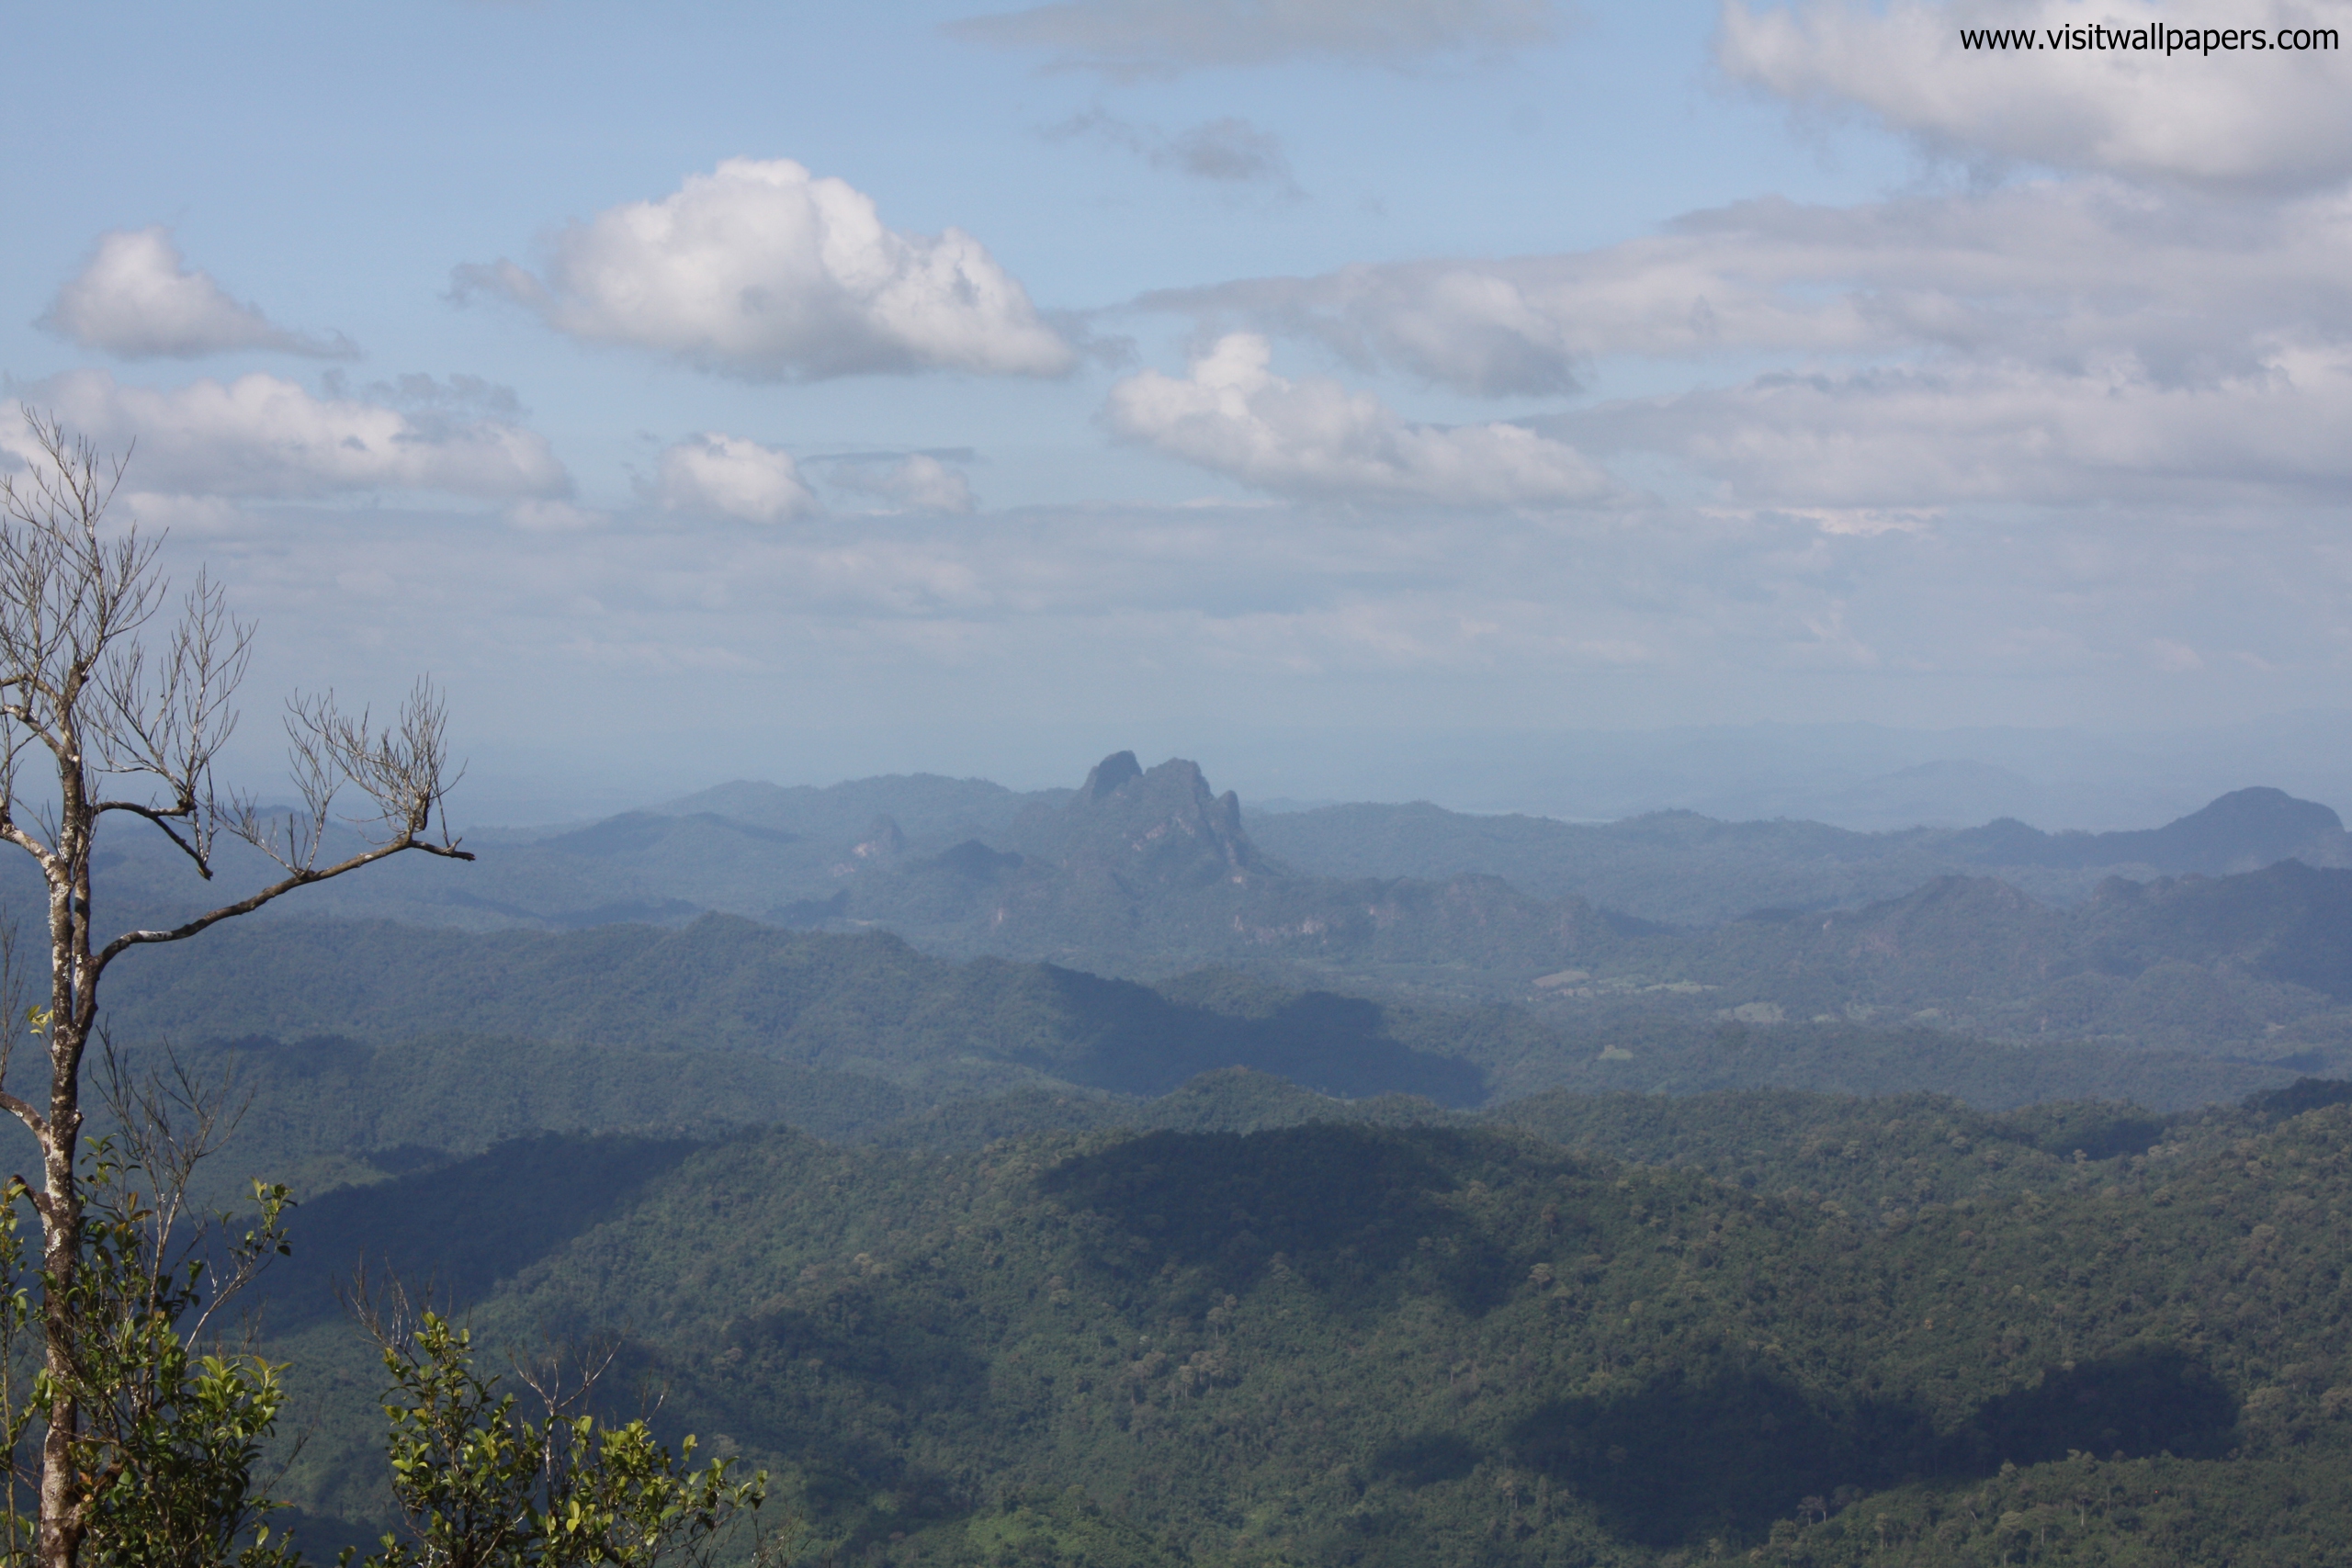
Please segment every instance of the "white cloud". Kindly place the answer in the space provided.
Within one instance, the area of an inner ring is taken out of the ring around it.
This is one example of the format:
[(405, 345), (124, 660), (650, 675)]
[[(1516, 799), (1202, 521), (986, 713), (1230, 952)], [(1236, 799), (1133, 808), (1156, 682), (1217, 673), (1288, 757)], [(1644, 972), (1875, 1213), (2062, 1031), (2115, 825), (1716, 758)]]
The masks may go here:
[[(2352, 175), (2352, 122), (2340, 108), (2352, 85), (2352, 53), (2342, 47), (2290, 52), (2276, 48), (2207, 53), (2049, 47), (2052, 29), (2145, 27), (2257, 28), (2274, 41), (2287, 29), (2329, 27), (2352, 32), (2352, 9), (2338, 0), (2240, 0), (2223, 8), (2196, 0), (1955, 0), (1951, 5), (1899, 0), (1880, 8), (1846, 0), (1804, 0), (1790, 9), (1751, 10), (1744, 0), (1725, 0), (1717, 55), (1726, 72), (1792, 99), (1857, 106), (1940, 152), (2231, 186), (2292, 188), (2333, 185)], [(2031, 50), (1965, 50), (1961, 28), (2032, 28), (2045, 46)]]
[(931, 237), (886, 228), (872, 199), (838, 178), (815, 178), (797, 162), (730, 159), (661, 200), (631, 202), (565, 229), (553, 239), (544, 279), (509, 262), (458, 269), (458, 296), (486, 290), (531, 307), (556, 329), (584, 340), (652, 350), (717, 373), (755, 381), (820, 379), (845, 375), (946, 369), (989, 374), (1055, 376), (1077, 362), (1071, 346), (1041, 321), (1024, 290), (974, 238), (955, 228)]
[(714, 433), (679, 442), (662, 452), (656, 497), (662, 509), (763, 523), (780, 522), (818, 511), (817, 502), (790, 454), (750, 440)]
[(1123, 75), (1168, 73), (1193, 67), (1246, 65), (1317, 57), (1365, 62), (1410, 63), (1447, 53), (1500, 50), (1543, 42), (1555, 35), (1555, 0), (1062, 0), (1057, 3), (949, 24), (951, 33), (983, 44), (1050, 51), (1060, 62)]
[[(1700, 387), (1676, 395), (1612, 400), (1521, 423), (1696, 504), (1779, 511), (1849, 538), (1905, 532), (1951, 506), (2137, 507), (2222, 519), (2252, 505), (2340, 505), (2352, 492), (2352, 457), (2339, 436), (2352, 407), (2352, 191), (2282, 196), (2151, 186), (2096, 174), (1827, 209), (1765, 199), (1691, 215), (1650, 236), (1566, 255), (1356, 266), (1314, 278), (1260, 278), (1146, 298), (1140, 305), (1317, 343), (1370, 373), (1398, 372), (1472, 394), (1552, 394), (1660, 371), (1644, 361), (1697, 366)], [(1228, 450), (1211, 464), (1238, 473), (1242, 460)]]
[(82, 271), (63, 287), (37, 323), (74, 342), (128, 358), (164, 357), (191, 358), (237, 350), (265, 350), (317, 357), (354, 357), (358, 348), (340, 333), (325, 339), (277, 327), (254, 306), (238, 303), (208, 274), (188, 269), (165, 226), (107, 232)]
[[(143, 491), (214, 496), (319, 496), (368, 491), (436, 491), (487, 500), (566, 494), (570, 479), (543, 436), (497, 420), (422, 422), (398, 410), (343, 396), (315, 396), (296, 383), (257, 372), (226, 382), (207, 378), (173, 389), (121, 385), (104, 370), (72, 371), (25, 389), (23, 399), (108, 450), (136, 446), (128, 483)], [(0, 419), (0, 450), (24, 458), (28, 441), (20, 423)]]
[(1148, 370), (1114, 385), (1105, 412), (1116, 432), (1263, 490), (1302, 497), (1384, 502), (1419, 501), (1445, 506), (1539, 506), (1591, 502), (1612, 493), (1609, 479), (1568, 446), (1518, 426), (1499, 423), (1452, 428), (1408, 423), (1375, 399), (1321, 378), (1293, 381), (1271, 374), (1268, 342), (1256, 334), (1233, 333), (1194, 361), (1182, 380)]
[(887, 463), (844, 462), (836, 465), (827, 479), (835, 488), (878, 497), (894, 509), (963, 514), (974, 512), (978, 504), (966, 475), (930, 454), (914, 453)]

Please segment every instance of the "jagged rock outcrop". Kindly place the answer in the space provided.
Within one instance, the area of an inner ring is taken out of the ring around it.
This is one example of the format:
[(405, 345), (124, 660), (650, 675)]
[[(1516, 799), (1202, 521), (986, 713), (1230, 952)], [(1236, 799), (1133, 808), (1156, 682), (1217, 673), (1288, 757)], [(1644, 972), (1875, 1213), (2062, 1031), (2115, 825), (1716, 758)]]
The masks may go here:
[(1016, 826), (1015, 840), (1024, 852), (1078, 872), (1114, 876), (1135, 886), (1182, 887), (1221, 882), (1241, 885), (1271, 869), (1243, 828), (1239, 800), (1236, 793), (1215, 794), (1196, 762), (1174, 758), (1145, 772), (1130, 750), (1105, 757), (1065, 807), (1031, 813)]

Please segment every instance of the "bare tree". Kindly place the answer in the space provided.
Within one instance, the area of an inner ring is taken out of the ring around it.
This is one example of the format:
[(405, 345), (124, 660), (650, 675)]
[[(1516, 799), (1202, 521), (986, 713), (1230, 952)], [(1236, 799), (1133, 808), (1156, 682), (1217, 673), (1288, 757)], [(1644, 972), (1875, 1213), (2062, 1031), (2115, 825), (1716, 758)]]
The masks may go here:
[[(21, 1183), (41, 1222), (40, 1329), (50, 1380), (42, 1440), (35, 1560), (45, 1568), (73, 1568), (91, 1523), (91, 1482), (72, 1462), (86, 1425), (73, 1370), (74, 1346), (94, 1327), (76, 1320), (74, 1279), (85, 1255), (85, 1201), (77, 1170), (83, 1061), (97, 1028), (100, 983), (110, 964), (136, 947), (181, 941), (296, 890), (411, 850), (469, 861), (452, 838), (428, 839), (451, 779), (444, 739), (446, 707), (431, 685), (420, 682), (389, 727), (339, 710), (331, 694), (291, 701), (286, 721), (300, 809), (267, 813), (248, 795), (216, 793), (212, 767), (236, 720), (232, 699), (248, 663), (253, 628), (229, 615), (223, 591), (202, 575), (175, 604), (157, 562), (158, 537), (105, 522), (130, 455), (107, 457), (51, 417), (22, 409), (33, 443), (25, 472), (0, 476), (0, 836), (35, 862), (47, 887), (49, 997), (26, 1021), (49, 1059), (46, 1107), (0, 1089), (0, 1107), (28, 1127), (40, 1145), (41, 1181)], [(277, 867), (266, 886), (162, 930), (130, 930), (103, 942), (94, 935), (91, 872), (96, 833), (110, 813), (160, 830), (209, 882), (221, 832), (266, 853)], [(336, 796), (346, 784), (365, 795), (373, 810), (353, 819), (365, 845), (344, 858), (320, 864)], [(7, 1049), (0, 1043), (0, 1085), (6, 1079)]]

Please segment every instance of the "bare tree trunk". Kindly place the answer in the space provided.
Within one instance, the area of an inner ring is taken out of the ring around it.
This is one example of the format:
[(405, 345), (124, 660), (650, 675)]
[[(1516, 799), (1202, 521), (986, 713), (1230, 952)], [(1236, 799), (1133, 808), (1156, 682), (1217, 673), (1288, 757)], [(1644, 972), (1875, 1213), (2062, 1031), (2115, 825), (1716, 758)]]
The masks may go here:
[(50, 883), (51, 987), (45, 1039), (51, 1061), (50, 1106), (45, 1126), (34, 1126), (42, 1155), (43, 1184), (36, 1202), (43, 1225), (45, 1362), (53, 1388), (43, 1440), (36, 1556), (45, 1568), (72, 1568), (85, 1537), (87, 1502), (73, 1445), (81, 1429), (73, 1354), (75, 1331), (73, 1287), (82, 1257), (84, 1212), (75, 1178), (82, 1115), (79, 1104), (81, 1066), (86, 1044), (84, 999), (94, 990), (88, 970), (88, 853), (94, 832), (80, 770), (81, 740), (71, 716), (78, 683), (68, 675), (57, 770), (61, 796), (51, 854), (42, 866)]

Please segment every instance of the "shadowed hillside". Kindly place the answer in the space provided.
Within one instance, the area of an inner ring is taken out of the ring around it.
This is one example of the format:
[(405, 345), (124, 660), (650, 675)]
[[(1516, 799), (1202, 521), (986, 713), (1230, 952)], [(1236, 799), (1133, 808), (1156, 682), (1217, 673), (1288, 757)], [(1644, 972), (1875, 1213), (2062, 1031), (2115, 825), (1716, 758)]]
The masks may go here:
[(2340, 1105), (2271, 1120), (2256, 1111), (2064, 1158), (2040, 1145), (2090, 1126), (1977, 1118), (1946, 1104), (1771, 1101), (1789, 1168), (1844, 1172), (1842, 1187), (1710, 1180), (1702, 1150), (1736, 1154), (1740, 1102), (1683, 1103), (1673, 1136), (1702, 1159), (1681, 1171), (1623, 1164), (1521, 1134), (1324, 1122), (1272, 1131), (1027, 1135), (971, 1154), (834, 1147), (797, 1134), (756, 1134), (695, 1151), (643, 1140), (523, 1143), (316, 1207), (313, 1261), (272, 1280), (275, 1351), (336, 1372), (296, 1385), (311, 1441), (293, 1483), (322, 1539), (359, 1531), (376, 1508), (368, 1383), (322, 1293), (338, 1258), (361, 1253), (458, 1287), (484, 1343), (618, 1331), (624, 1367), (668, 1390), (659, 1420), (775, 1471), (822, 1553), (970, 1568), (1003, 1561), (1008, 1539), (1040, 1562), (1673, 1565), (1721, 1555), (1797, 1562), (1983, 1562), (2036, 1539), (2080, 1562), (2330, 1561), (2342, 1535), (2352, 1346), (2335, 1310), (2352, 1123)]

